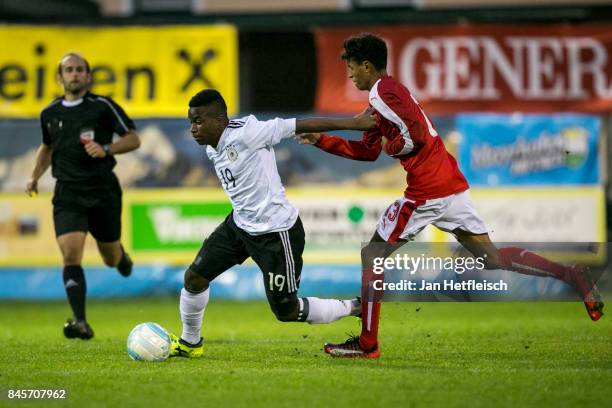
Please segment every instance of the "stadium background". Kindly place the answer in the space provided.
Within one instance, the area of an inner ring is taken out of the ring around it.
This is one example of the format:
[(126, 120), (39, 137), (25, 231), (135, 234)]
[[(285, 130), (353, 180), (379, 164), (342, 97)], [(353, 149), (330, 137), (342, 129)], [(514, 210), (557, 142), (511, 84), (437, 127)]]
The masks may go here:
[[(605, 211), (610, 205), (610, 111), (612, 107), (612, 12), (605, 2), (544, 1), (534, 8), (527, 2), (487, 1), (297, 1), (180, 1), (138, 0), (8, 2), (2, 2), (0, 78), (0, 299), (62, 299), (60, 255), (53, 237), (50, 196), (54, 182), (48, 171), (41, 181), (41, 195), (32, 199), (22, 193), (40, 140), (38, 113), (61, 90), (53, 77), (59, 57), (71, 49), (82, 52), (93, 66), (94, 92), (113, 96), (136, 121), (143, 144), (137, 152), (118, 157), (117, 172), (124, 187), (124, 240), (137, 265), (133, 279), (122, 280), (102, 265), (93, 240), (88, 240), (85, 262), (91, 297), (175, 294), (181, 286), (182, 272), (205, 237), (231, 208), (203, 151), (190, 138), (185, 114), (188, 98), (202, 87), (216, 87), (226, 96), (232, 116), (254, 113), (259, 117), (351, 114), (365, 107), (365, 95), (354, 90), (339, 55), (343, 38), (366, 30), (382, 35), (390, 45), (390, 72), (409, 86), (431, 117), (472, 185), (473, 197), (498, 242), (606, 242), (611, 227)], [(308, 235), (302, 286), (305, 294), (350, 294), (357, 291), (360, 243), (369, 239), (379, 215), (402, 192), (405, 181), (401, 167), (385, 156), (374, 163), (351, 162), (287, 140), (276, 148), (279, 170), (290, 197), (299, 207)], [(260, 275), (252, 263), (229, 272), (217, 282), (216, 296), (242, 299), (264, 297)], [(444, 241), (450, 238), (430, 228), (418, 238), (423, 241)], [(344, 132), (346, 137), (359, 137), (358, 133)], [(599, 256), (593, 263), (607, 262)]]
[[(589, 320), (579, 299), (567, 286), (550, 279), (506, 276), (531, 301), (542, 291), (574, 300), (570, 302), (487, 302), (461, 303), (393, 302), (384, 305), (381, 327), (382, 357), (375, 361), (351, 361), (323, 358), (322, 342), (343, 340), (343, 333), (359, 331), (357, 319), (345, 319), (330, 325), (306, 325), (276, 322), (263, 297), (261, 276), (252, 263), (231, 270), (215, 282), (204, 320), (205, 354), (203, 360), (170, 359), (162, 364), (136, 364), (125, 353), (126, 334), (138, 323), (151, 320), (179, 333), (178, 297), (183, 271), (206, 235), (230, 209), (202, 148), (191, 141), (185, 116), (188, 98), (204, 86), (220, 87), (234, 116), (255, 113), (259, 118), (345, 114), (360, 111), (365, 101), (346, 79), (344, 64), (339, 59), (341, 40), (347, 35), (369, 30), (384, 36), (390, 48), (390, 72), (408, 85), (430, 116), (472, 185), (473, 198), (497, 242), (575, 242), (572, 255), (602, 272), (608, 268), (608, 246), (580, 245), (608, 241), (610, 236), (612, 65), (612, 0), (515, 0), (1, 0), (0, 5), (0, 371), (0, 406), (9, 406), (8, 389), (67, 389), (67, 406), (335, 406), (520, 407), (607, 406), (612, 396), (612, 352), (609, 315), (594, 323)], [(124, 241), (137, 263), (133, 276), (126, 280), (102, 264), (90, 238), (85, 259), (88, 293), (87, 314), (97, 336), (89, 342), (65, 340), (60, 327), (70, 312), (61, 283), (61, 260), (52, 231), (50, 174), (41, 179), (42, 193), (34, 199), (23, 193), (40, 139), (39, 110), (61, 91), (53, 75), (60, 56), (71, 50), (82, 51), (95, 69), (95, 92), (113, 96), (136, 121), (143, 143), (138, 151), (118, 157), (117, 172), (124, 187)], [(307, 237), (301, 295), (354, 297), (359, 285), (359, 247), (370, 237), (379, 214), (402, 192), (406, 182), (400, 165), (382, 155), (376, 163), (351, 162), (287, 140), (276, 147), (279, 172), (304, 221)], [(431, 228), (418, 238), (422, 241), (446, 241), (452, 238)], [(599, 283), (610, 287), (609, 272)], [(343, 132), (345, 137), (360, 138), (357, 132)]]

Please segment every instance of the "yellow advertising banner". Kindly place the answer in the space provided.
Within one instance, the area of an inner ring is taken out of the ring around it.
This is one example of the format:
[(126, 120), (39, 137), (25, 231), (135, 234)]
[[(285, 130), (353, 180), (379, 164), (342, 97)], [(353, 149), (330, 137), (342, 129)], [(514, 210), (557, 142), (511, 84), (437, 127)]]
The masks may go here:
[(92, 71), (92, 93), (113, 97), (131, 117), (186, 117), (188, 101), (192, 95), (204, 88), (216, 88), (225, 97), (230, 116), (238, 111), (238, 53), (236, 28), (229, 25), (203, 26), (73, 28), (54, 26), (0, 26), (0, 117), (37, 117), (42, 109), (55, 97), (62, 94), (62, 90), (56, 79), (58, 63), (62, 56), (73, 51), (82, 53), (90, 64)]

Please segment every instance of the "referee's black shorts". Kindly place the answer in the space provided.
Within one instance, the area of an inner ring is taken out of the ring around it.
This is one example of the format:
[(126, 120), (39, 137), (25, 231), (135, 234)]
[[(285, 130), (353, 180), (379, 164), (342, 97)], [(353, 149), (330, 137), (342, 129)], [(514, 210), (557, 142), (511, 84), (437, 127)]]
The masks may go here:
[(80, 184), (57, 182), (55, 188), (53, 200), (53, 214), (56, 236), (78, 231), (89, 232), (98, 242), (113, 242), (119, 240), (121, 235), (121, 223), (122, 193), (118, 178), (113, 174), (102, 181), (94, 183), (84, 183)]
[(233, 221), (233, 211), (226, 218), (204, 242), (189, 269), (199, 274), (209, 281), (213, 280), (222, 273), (233, 266), (241, 264), (250, 256), (262, 271), (264, 284), (268, 298), (275, 297), (297, 292), (299, 285), (303, 263), (302, 258), (305, 243), (303, 226), (299, 217), (291, 228), (286, 231), (268, 233), (254, 236), (239, 228)]

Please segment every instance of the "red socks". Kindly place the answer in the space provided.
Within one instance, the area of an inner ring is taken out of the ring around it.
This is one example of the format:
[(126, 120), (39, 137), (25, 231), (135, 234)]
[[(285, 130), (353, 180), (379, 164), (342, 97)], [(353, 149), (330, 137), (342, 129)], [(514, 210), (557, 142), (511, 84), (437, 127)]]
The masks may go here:
[(380, 301), (384, 291), (375, 291), (372, 285), (373, 280), (379, 280), (384, 281), (384, 275), (373, 274), (372, 269), (363, 271), (362, 276), (361, 300), (362, 308), (362, 330), (359, 339), (360, 347), (365, 350), (370, 350), (376, 347), (378, 343), (377, 339), (381, 305)]
[(500, 265), (505, 269), (529, 275), (552, 277), (565, 281), (566, 280), (567, 270), (566, 266), (551, 261), (525, 249), (512, 247), (498, 249)]
[[(566, 281), (568, 268), (563, 265), (549, 260), (523, 248), (507, 247), (498, 250), (500, 266), (504, 269), (528, 275), (551, 277)], [(360, 347), (365, 350), (370, 350), (378, 346), (378, 331), (380, 315), (382, 291), (375, 291), (371, 284), (375, 280), (384, 280), (384, 275), (373, 274), (372, 269), (363, 271), (362, 278), (362, 297), (361, 301), (362, 305), (362, 330), (359, 339)]]

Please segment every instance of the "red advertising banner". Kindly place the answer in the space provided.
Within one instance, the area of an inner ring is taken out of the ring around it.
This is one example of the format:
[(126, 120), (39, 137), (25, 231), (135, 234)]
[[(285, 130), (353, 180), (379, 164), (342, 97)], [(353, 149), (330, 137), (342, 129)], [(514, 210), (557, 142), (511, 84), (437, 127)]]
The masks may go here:
[(359, 112), (367, 105), (367, 92), (357, 90), (349, 79), (345, 62), (340, 59), (344, 38), (364, 32), (371, 32), (385, 39), (389, 48), (388, 72), (403, 83), (428, 112), (442, 114), (471, 111), (490, 111), (507, 112), (516, 111), (547, 112), (570, 111), (602, 113), (612, 111), (612, 24), (583, 26), (567, 25), (479, 25), (392, 27), (365, 27), (330, 29), (316, 29), (315, 34), (318, 57), (318, 85), (315, 109), (321, 112)]

